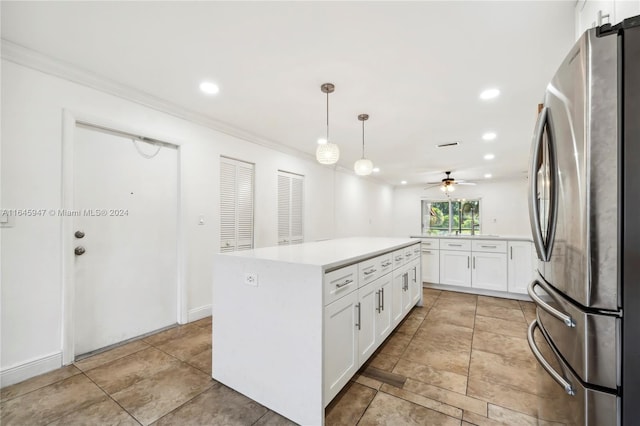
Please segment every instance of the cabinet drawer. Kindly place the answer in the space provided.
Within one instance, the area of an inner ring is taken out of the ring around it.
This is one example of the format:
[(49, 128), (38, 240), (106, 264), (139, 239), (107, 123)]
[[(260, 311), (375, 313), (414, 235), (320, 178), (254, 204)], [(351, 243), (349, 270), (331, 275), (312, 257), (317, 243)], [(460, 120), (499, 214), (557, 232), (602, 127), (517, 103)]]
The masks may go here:
[(410, 247), (414, 248), (413, 249), (413, 253), (414, 255), (413, 257), (414, 259), (420, 257), (421, 253), (421, 244), (416, 244)]
[(472, 251), (490, 252), (503, 253), (507, 252), (507, 241), (485, 240), (473, 240), (472, 243)]
[(393, 253), (388, 253), (379, 257), (380, 261), (380, 272), (378, 276), (382, 276), (392, 271), (394, 262), (393, 261)]
[(409, 246), (404, 249), (404, 262), (405, 264), (411, 261), (416, 258), (417, 258), (419, 253), (415, 253), (414, 248), (413, 246)]
[(440, 245), (440, 240), (438, 239), (422, 239), (421, 243), (423, 248), (431, 249), (435, 249), (435, 250), (439, 249)]
[(381, 276), (383, 256), (379, 256), (374, 258), (363, 261), (358, 264), (359, 276), (359, 283), (358, 287), (362, 287), (376, 279)]
[(440, 249), (447, 250), (471, 251), (471, 241), (466, 239), (440, 239)]
[(352, 265), (326, 273), (324, 277), (324, 304), (325, 306), (342, 297), (350, 293), (358, 288), (358, 264)]
[(405, 263), (405, 250), (403, 249), (399, 249), (401, 250), (397, 250), (392, 253), (393, 267), (395, 269), (401, 266)]

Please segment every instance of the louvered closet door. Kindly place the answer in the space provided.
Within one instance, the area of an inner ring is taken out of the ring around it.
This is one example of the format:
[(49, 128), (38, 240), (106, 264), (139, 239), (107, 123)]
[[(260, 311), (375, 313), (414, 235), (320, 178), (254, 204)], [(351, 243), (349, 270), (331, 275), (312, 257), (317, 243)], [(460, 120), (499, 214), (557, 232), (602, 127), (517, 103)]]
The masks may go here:
[(291, 182), (291, 244), (302, 243), (304, 239), (303, 232), (303, 185), (304, 181), (302, 176), (295, 177), (292, 177)]
[(281, 173), (278, 176), (278, 245), (288, 245), (290, 242), (290, 213), (291, 205), (290, 201), (291, 195), (291, 178), (288, 176)]
[(303, 230), (303, 200), (304, 178), (303, 176), (282, 171), (278, 171), (278, 245), (285, 245), (301, 243), (304, 241)]
[(227, 158), (221, 156), (220, 165), (220, 233), (221, 239), (220, 252), (250, 249), (253, 247), (254, 190), (254, 168), (253, 164)]

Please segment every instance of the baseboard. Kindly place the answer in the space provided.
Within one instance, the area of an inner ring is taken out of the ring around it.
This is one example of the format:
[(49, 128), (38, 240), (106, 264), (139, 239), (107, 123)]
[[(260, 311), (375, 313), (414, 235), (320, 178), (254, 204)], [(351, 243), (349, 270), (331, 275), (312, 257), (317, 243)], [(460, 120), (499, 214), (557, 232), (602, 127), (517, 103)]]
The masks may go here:
[(428, 288), (440, 290), (444, 290), (458, 292), (480, 295), (526, 301), (532, 301), (528, 294), (513, 293), (474, 288), (431, 283), (423, 282), (423, 288)]
[(48, 372), (60, 368), (62, 365), (62, 352), (57, 352), (11, 367), (5, 368), (0, 371), (0, 387), (4, 388), (5, 387)]
[(188, 322), (192, 322), (212, 315), (212, 304), (207, 305), (192, 309), (189, 310), (187, 315)]

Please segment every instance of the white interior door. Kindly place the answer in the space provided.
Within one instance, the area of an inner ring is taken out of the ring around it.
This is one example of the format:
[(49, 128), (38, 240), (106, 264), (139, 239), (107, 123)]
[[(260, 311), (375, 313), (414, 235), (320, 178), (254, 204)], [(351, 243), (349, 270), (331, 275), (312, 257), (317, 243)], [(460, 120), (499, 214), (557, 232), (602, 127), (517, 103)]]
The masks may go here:
[(177, 216), (178, 204), (177, 149), (166, 145), (154, 145), (91, 129), (76, 127), (74, 144), (74, 223), (74, 232), (84, 232), (83, 238), (74, 237), (76, 251), (80, 246), (85, 250), (82, 255), (75, 254), (74, 317), (74, 343), (76, 356), (176, 323), (177, 317)]

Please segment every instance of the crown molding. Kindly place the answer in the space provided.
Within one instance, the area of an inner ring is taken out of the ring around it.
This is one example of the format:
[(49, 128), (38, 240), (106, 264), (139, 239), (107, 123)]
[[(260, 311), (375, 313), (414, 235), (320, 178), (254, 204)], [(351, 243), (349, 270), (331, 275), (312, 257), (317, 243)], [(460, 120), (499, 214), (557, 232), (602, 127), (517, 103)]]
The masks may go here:
[[(243, 140), (264, 147), (317, 164), (315, 156), (274, 141), (266, 139), (200, 113), (188, 109), (174, 103), (137, 89), (120, 83), (79, 67), (12, 42), (2, 38), (0, 50), (2, 59), (100, 91), (144, 106)], [(352, 170), (341, 165), (327, 166), (317, 165), (352, 175)], [(382, 184), (389, 184), (374, 177), (367, 177)]]

